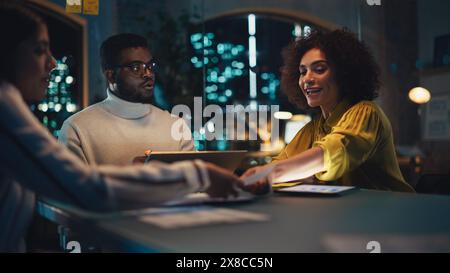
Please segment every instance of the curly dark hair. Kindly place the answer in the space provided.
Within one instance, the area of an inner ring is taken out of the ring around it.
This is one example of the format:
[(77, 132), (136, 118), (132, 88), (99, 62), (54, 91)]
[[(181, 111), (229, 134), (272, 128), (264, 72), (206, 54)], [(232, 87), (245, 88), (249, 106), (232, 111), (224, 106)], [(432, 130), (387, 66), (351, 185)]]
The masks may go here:
[(379, 80), (379, 68), (373, 56), (366, 45), (357, 39), (353, 33), (346, 29), (341, 29), (327, 32), (318, 30), (311, 32), (311, 34), (292, 43), (282, 50), (282, 55), (284, 63), (281, 72), (281, 88), (291, 102), (301, 109), (309, 109), (306, 99), (298, 84), (300, 75), (299, 68), (300, 61), (304, 54), (310, 50), (316, 48), (321, 50), (329, 61), (334, 73), (339, 90), (341, 96), (350, 100), (353, 104), (363, 100), (374, 100), (378, 95), (377, 91), (380, 85)]
[(106, 39), (102, 44), (100, 50), (100, 55), (101, 63), (103, 71), (114, 68), (117, 65), (118, 57), (123, 50), (129, 48), (137, 47), (150, 48), (145, 37), (136, 34), (128, 33), (122, 33), (120, 34), (114, 35)]

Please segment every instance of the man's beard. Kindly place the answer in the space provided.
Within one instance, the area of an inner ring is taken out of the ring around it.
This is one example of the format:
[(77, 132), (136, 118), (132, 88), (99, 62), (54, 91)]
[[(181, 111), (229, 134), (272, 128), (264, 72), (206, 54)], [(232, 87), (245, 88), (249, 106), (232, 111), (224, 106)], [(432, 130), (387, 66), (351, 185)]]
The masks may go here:
[(122, 98), (130, 102), (148, 104), (153, 104), (154, 100), (153, 93), (150, 95), (144, 95), (138, 92), (137, 92), (133, 94), (124, 98)]
[(153, 94), (150, 96), (137, 96), (136, 101), (137, 102), (145, 104), (154, 104), (154, 98)]
[(154, 99), (153, 90), (151, 91), (144, 90), (144, 91), (136, 89), (132, 90), (128, 89), (119, 83), (118, 83), (116, 87), (117, 88), (119, 92), (115, 91), (114, 94), (115, 94), (120, 98), (127, 101), (135, 103), (152, 104), (154, 103)]

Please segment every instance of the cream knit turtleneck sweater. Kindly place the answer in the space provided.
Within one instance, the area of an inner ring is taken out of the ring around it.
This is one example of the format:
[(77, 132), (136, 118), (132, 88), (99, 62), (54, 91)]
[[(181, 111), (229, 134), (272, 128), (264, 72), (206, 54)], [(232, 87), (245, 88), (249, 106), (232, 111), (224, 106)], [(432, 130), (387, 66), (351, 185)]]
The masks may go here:
[[(103, 101), (93, 105), (75, 114), (66, 120), (61, 129), (59, 139), (64, 144), (79, 157), (87, 163), (94, 165), (112, 164), (127, 165), (132, 163), (133, 158), (144, 155), (144, 151), (149, 149), (155, 151), (184, 151), (194, 150), (193, 139), (185, 139), (179, 140), (172, 137), (172, 126), (179, 118), (150, 104), (134, 103), (122, 100), (107, 90), (108, 97)], [(188, 126), (183, 122), (184, 129), (189, 130)]]

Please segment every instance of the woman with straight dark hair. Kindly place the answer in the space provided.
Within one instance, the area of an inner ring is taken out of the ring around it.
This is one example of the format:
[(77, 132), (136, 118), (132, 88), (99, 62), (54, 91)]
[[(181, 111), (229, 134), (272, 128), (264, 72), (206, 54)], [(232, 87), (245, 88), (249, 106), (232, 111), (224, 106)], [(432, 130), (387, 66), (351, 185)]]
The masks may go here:
[(231, 173), (214, 165), (199, 161), (186, 161), (170, 165), (156, 162), (150, 165), (121, 167), (113, 166), (88, 167), (56, 141), (31, 113), (25, 101), (37, 101), (43, 98), (49, 82), (49, 73), (56, 65), (51, 53), (47, 27), (41, 18), (15, 1), (0, 0), (0, 36), (3, 40), (0, 44), (0, 202), (0, 252), (25, 252), (24, 236), (31, 220), (36, 200), (35, 194), (65, 202), (90, 210), (103, 211), (143, 208), (177, 198), (192, 192), (205, 191), (211, 196), (224, 197), (237, 194), (235, 185), (240, 185), (241, 181)]

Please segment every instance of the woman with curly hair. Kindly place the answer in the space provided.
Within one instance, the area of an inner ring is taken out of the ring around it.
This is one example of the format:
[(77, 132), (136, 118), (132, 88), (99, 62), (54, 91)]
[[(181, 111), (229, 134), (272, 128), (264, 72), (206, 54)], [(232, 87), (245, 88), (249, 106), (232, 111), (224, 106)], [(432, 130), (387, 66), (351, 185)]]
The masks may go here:
[[(360, 42), (352, 33), (346, 30), (336, 30), (329, 32), (314, 31), (309, 35), (290, 44), (283, 52), (284, 65), (282, 71), (282, 87), (291, 102), (302, 109), (313, 108), (320, 109), (321, 114), (316, 117), (297, 133), (296, 137), (281, 152), (270, 165), (272, 169), (269, 175), (258, 182), (254, 188), (264, 188), (268, 181), (279, 182), (303, 179), (313, 176), (320, 182), (341, 185), (349, 185), (372, 189), (411, 192), (415, 191), (404, 181), (396, 157), (392, 131), (390, 122), (379, 106), (374, 103), (379, 85), (379, 69), (372, 55), (364, 43)], [(268, 167), (257, 167), (246, 171), (243, 178), (255, 173), (259, 169)]]

